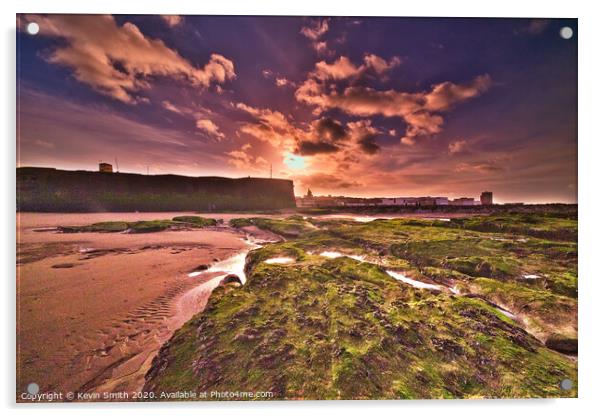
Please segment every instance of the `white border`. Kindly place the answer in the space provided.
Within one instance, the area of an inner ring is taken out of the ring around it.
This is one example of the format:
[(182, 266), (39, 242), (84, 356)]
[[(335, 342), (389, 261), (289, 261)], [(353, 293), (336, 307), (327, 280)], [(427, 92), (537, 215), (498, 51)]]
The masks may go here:
[[(530, 412), (549, 416), (590, 414), (597, 407), (600, 367), (600, 310), (602, 291), (602, 277), (597, 264), (599, 260), (602, 214), (600, 187), (601, 154), (600, 115), (602, 93), (600, 75), (602, 57), (600, 53), (602, 17), (593, 1), (583, 2), (550, 0), (543, 2), (528, 2), (524, 0), (487, 1), (453, 0), (401, 2), (374, 0), (352, 3), (348, 0), (307, 0), (288, 2), (282, 0), (232, 1), (224, 0), (212, 2), (173, 0), (155, 3), (117, 0), (90, 1), (72, 0), (54, 0), (50, 2), (21, 0), (16, 4), (2, 3), (2, 43), (3, 49), (0, 81), (3, 93), (1, 119), (3, 129), (1, 171), (3, 230), (2, 237), (3, 295), (0, 390), (1, 405), (9, 414), (60, 416), (82, 414), (104, 416), (108, 413), (119, 416), (136, 412), (152, 415), (187, 412), (239, 416), (271, 416), (343, 413), (347, 416), (364, 416), (368, 414), (397, 415), (431, 413), (448, 416), (484, 415), (506, 417), (510, 414)], [(408, 401), (373, 401), (238, 403), (124, 404), (65, 405), (61, 404), (32, 406), (14, 405), (15, 299), (14, 273), (15, 269), (15, 183), (15, 16), (16, 12), (187, 14), (247, 14), (395, 16), (545, 17), (579, 17), (578, 37), (579, 41), (579, 257), (580, 312), (579, 399), (569, 400)]]

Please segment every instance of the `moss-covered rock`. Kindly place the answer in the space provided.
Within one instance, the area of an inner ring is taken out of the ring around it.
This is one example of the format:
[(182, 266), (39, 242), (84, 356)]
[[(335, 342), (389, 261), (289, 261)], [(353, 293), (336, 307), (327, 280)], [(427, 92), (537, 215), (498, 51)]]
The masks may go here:
[(185, 223), (187, 226), (196, 227), (205, 227), (216, 226), (218, 222), (214, 219), (197, 216), (178, 216), (171, 219), (175, 222)]
[(576, 217), (570, 216), (558, 215), (555, 213), (518, 213), (516, 214), (503, 214), (488, 216), (476, 216), (472, 217), (451, 219), (446, 226), (451, 227), (457, 227), (484, 232), (505, 233), (531, 236), (539, 238), (557, 240), (575, 241), (577, 237), (577, 224)]
[(90, 225), (80, 226), (59, 226), (59, 231), (66, 233), (97, 232), (115, 233), (116, 232), (145, 233), (160, 232), (168, 229), (175, 230), (190, 228), (199, 228), (213, 226), (217, 225), (217, 220), (213, 219), (205, 218), (198, 216), (179, 216), (169, 220), (158, 220), (130, 222), (120, 221), (111, 221), (96, 223)]
[(126, 231), (129, 227), (128, 222), (118, 221), (109, 221), (105, 222), (100, 222), (85, 226), (62, 226), (58, 229), (64, 233), (92, 232), (110, 233), (117, 232), (121, 232)]
[(263, 218), (253, 218), (231, 219), (230, 224), (232, 227), (239, 228), (250, 226), (256, 226), (287, 238), (295, 238), (300, 237), (303, 233), (307, 233), (313, 231), (312, 224), (303, 219), (303, 217), (295, 215), (285, 219)]
[[(530, 235), (527, 239), (502, 232), (481, 231), (445, 226), (433, 221), (379, 220), (365, 224), (341, 221), (311, 221), (297, 216), (285, 219), (235, 219), (230, 223), (236, 227), (255, 226), (288, 236), (289, 241), (267, 245), (247, 255), (247, 282), (242, 288), (218, 287), (213, 293), (205, 310), (180, 329), (155, 358), (143, 389), (156, 392), (177, 390), (252, 391), (271, 391), (274, 399), (496, 398), (577, 396), (577, 387), (565, 392), (558, 385), (566, 377), (576, 382), (576, 363), (559, 352), (576, 336), (576, 300), (545, 284), (553, 274), (572, 274), (576, 266), (568, 258), (558, 259), (550, 252), (530, 249), (535, 245), (541, 249), (546, 243)], [(408, 270), (416, 277), (427, 277), (460, 293), (419, 289), (389, 277), (385, 269)], [(334, 259), (319, 255), (326, 250), (364, 256), (369, 262), (360, 262), (343, 255)], [(537, 271), (546, 277), (536, 283), (523, 278), (524, 271)], [(283, 255), (295, 260), (289, 264), (270, 264), (262, 261)], [(522, 218), (524, 224), (541, 225), (547, 219)], [(554, 247), (577, 249), (568, 241)], [(512, 316), (498, 305), (516, 314)]]

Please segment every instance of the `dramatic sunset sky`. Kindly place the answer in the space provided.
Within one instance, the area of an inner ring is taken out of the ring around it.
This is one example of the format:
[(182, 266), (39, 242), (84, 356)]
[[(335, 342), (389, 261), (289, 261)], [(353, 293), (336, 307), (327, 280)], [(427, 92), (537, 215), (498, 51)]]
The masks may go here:
[[(315, 194), (362, 196), (478, 196), (482, 190), (493, 190), (496, 202), (577, 202), (577, 20), (517, 19), (332, 18), (274, 17), (21, 15), (17, 21), (18, 165), (95, 170), (100, 160), (113, 163), (117, 156), (120, 171), (157, 174), (172, 173), (196, 176), (269, 176), (270, 163), (275, 177), (293, 179), (298, 196), (310, 187)], [(26, 33), (27, 22), (38, 22), (41, 31), (35, 36)], [(572, 39), (563, 39), (558, 32), (568, 25), (575, 33)]]

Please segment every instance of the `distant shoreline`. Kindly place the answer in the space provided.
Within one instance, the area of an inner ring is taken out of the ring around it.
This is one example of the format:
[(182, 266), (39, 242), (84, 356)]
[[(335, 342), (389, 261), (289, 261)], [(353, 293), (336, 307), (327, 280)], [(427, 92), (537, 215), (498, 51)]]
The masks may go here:
[(340, 214), (348, 213), (353, 214), (427, 214), (432, 213), (465, 214), (486, 214), (516, 212), (525, 213), (556, 212), (577, 213), (578, 204), (558, 203), (550, 203), (546, 204), (504, 204), (484, 206), (424, 206), (420, 207), (404, 206), (342, 206), (307, 208), (303, 207), (264, 209), (232, 209), (198, 210), (181, 209), (165, 210), (72, 210), (61, 211), (39, 210), (19, 210), (18, 205), (16, 213), (127, 213), (137, 212), (144, 213), (161, 213), (184, 212), (210, 215), (223, 213), (238, 214), (263, 214), (267, 215), (296, 214), (296, 213), (309, 215)]
[(518, 204), (463, 206), (454, 206), (450, 205), (442, 206), (424, 206), (420, 207), (412, 206), (359, 206), (355, 207), (351, 206), (311, 208), (297, 208), (297, 212), (310, 215), (337, 214), (339, 213), (372, 214), (378, 213), (385, 214), (403, 213), (412, 214), (445, 213), (487, 214), (516, 212), (517, 213), (565, 213), (568, 215), (577, 215), (578, 204), (550, 203), (548, 204)]

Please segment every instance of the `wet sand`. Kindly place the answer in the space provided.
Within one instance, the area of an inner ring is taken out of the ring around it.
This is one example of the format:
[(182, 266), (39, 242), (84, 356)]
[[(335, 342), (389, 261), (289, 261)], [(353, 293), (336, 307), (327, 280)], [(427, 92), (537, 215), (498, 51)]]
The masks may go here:
[[(33, 230), (64, 225), (80, 225), (109, 220), (137, 220), (166, 219), (183, 213), (91, 213), (79, 214), (19, 213), (18, 217), (17, 278), (17, 392), (23, 392), (28, 384), (35, 381), (43, 391), (103, 392), (107, 391), (136, 390), (142, 386), (144, 374), (158, 349), (176, 330), (196, 312), (202, 310), (220, 272), (210, 272), (194, 277), (187, 276), (200, 265), (226, 259), (250, 247), (235, 231), (225, 227), (206, 230), (172, 231), (145, 234), (93, 233), (66, 234)], [(241, 217), (233, 215), (214, 216), (214, 218)]]

